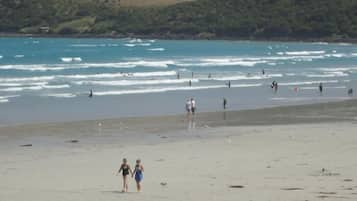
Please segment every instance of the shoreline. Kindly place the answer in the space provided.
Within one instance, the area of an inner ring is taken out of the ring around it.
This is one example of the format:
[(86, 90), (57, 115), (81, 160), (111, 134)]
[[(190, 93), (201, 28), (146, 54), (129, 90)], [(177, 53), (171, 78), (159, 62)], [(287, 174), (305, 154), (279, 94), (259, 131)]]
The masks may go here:
[(357, 44), (357, 39), (341, 39), (323, 38), (317, 39), (319, 38), (308, 38), (304, 39), (292, 38), (244, 38), (236, 37), (238, 38), (232, 37), (208, 37), (210, 38), (205, 37), (189, 35), (161, 35), (157, 34), (149, 35), (124, 34), (113, 35), (111, 34), (76, 34), (72, 35), (50, 34), (33, 34), (11, 33), (0, 33), (0, 38), (21, 38), (25, 37), (40, 38), (56, 38), (54, 39), (63, 38), (68, 38), (77, 39), (75, 38), (84, 39), (116, 39), (135, 38), (146, 39), (169, 40), (192, 40), (201, 41), (199, 40), (206, 41), (238, 41), (261, 42), (285, 42), (308, 43), (316, 43), (320, 42), (325, 43), (346, 43)]
[[(244, 126), (286, 125), (319, 123), (357, 121), (357, 99), (353, 99), (348, 100), (296, 105), (270, 107), (257, 109), (240, 110), (208, 112), (197, 113), (193, 116), (188, 116), (185, 114), (178, 114), (159, 116), (143, 116), (115, 118), (57, 122), (33, 123), (28, 124), (8, 125), (0, 126), (0, 134), (7, 134), (16, 132), (24, 134), (28, 131), (35, 133), (37, 132), (42, 133), (50, 129), (58, 130), (58, 132), (67, 131), (74, 132), (83, 128), (87, 128), (86, 133), (93, 131), (97, 132), (100, 127), (102, 133), (106, 132), (110, 133), (114, 130), (124, 130), (130, 132), (144, 131), (151, 133), (157, 132), (161, 133), (172, 130), (177, 131), (184, 131), (194, 126), (194, 129), (218, 127)], [(40, 130), (45, 128), (45, 131)]]

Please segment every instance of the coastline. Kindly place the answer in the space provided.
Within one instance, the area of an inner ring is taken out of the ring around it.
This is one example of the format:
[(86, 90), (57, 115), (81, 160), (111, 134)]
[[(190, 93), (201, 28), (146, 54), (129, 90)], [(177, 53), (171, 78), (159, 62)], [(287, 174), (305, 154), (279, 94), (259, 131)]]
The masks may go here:
[(2, 32), (4, 33), (0, 33), (0, 38), (21, 38), (25, 37), (42, 38), (73, 38), (94, 39), (98, 38), (99, 39), (106, 39), (104, 38), (113, 39), (138, 38), (145, 39), (171, 40), (207, 40), (207, 41), (211, 40), (222, 41), (241, 41), (264, 42), (293, 42), (312, 43), (316, 42), (339, 43), (348, 43), (355, 44), (357, 43), (357, 39), (349, 38), (351, 39), (331, 38), (271, 38), (264, 38), (228, 37), (206, 37), (198, 35), (184, 35), (186, 34), (178, 35), (166, 35), (154, 34), (148, 35), (126, 34), (77, 34), (69, 35), (71, 34), (66, 35), (56, 34), (34, 34), (12, 33), (6, 33)]

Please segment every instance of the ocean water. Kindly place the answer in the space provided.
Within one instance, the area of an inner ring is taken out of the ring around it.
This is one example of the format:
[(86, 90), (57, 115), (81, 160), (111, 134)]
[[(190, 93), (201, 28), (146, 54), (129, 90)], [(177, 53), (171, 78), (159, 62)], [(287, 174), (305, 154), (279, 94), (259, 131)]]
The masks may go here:
[[(357, 45), (342, 43), (299, 43), (277, 42), (223, 41), (177, 41), (133, 39), (71, 39), (49, 38), (0, 38), (0, 125), (39, 122), (66, 121), (134, 116), (161, 115), (184, 113), (185, 100), (191, 97), (196, 99), (199, 111), (218, 111), (222, 109), (222, 99), (227, 97), (229, 110), (249, 109), (284, 105), (313, 103), (348, 99), (347, 90), (357, 86)], [(269, 86), (275, 80), (279, 83), (279, 89), (275, 93)], [(320, 95), (318, 88), (320, 81), (324, 86), (324, 92)], [(87, 96), (92, 88), (93, 98)], [(230, 80), (231, 88), (226, 87)], [(264, 68), (265, 74), (261, 73)]]

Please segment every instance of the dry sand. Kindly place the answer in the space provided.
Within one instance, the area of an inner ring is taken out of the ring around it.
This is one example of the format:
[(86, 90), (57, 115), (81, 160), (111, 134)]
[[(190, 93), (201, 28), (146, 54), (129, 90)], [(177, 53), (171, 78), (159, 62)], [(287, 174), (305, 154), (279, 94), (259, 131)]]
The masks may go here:
[[(83, 200), (87, 201), (110, 200), (231, 200), (274, 201), (357, 200), (357, 159), (357, 142), (356, 101), (352, 100), (346, 102), (287, 107), (237, 112), (227, 112), (223, 118), (223, 112), (200, 114), (193, 120), (188, 120), (183, 116), (140, 118), (32, 125), (0, 128), (0, 201), (22, 201), (26, 200), (45, 201)], [(136, 194), (134, 180), (130, 180), (129, 193), (121, 193), (121, 176), (114, 176), (123, 157), (127, 157), (132, 165), (136, 158), (141, 158), (145, 167), (143, 192)]]

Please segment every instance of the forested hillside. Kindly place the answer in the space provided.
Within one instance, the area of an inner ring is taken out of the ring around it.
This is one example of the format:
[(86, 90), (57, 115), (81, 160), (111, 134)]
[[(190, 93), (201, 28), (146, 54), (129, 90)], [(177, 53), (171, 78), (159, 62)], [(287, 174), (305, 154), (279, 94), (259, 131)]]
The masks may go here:
[[(319, 39), (336, 40), (352, 40), (357, 38), (357, 0), (200, 0), (167, 6), (149, 7), (129, 7), (103, 0), (0, 0), (0, 32), (11, 33), (16, 33), (76, 35), (102, 35), (125, 36), (141, 36), (167, 38), (224, 38), (247, 39), (272, 39), (309, 40)], [(42, 27), (49, 27), (48, 31)]]

